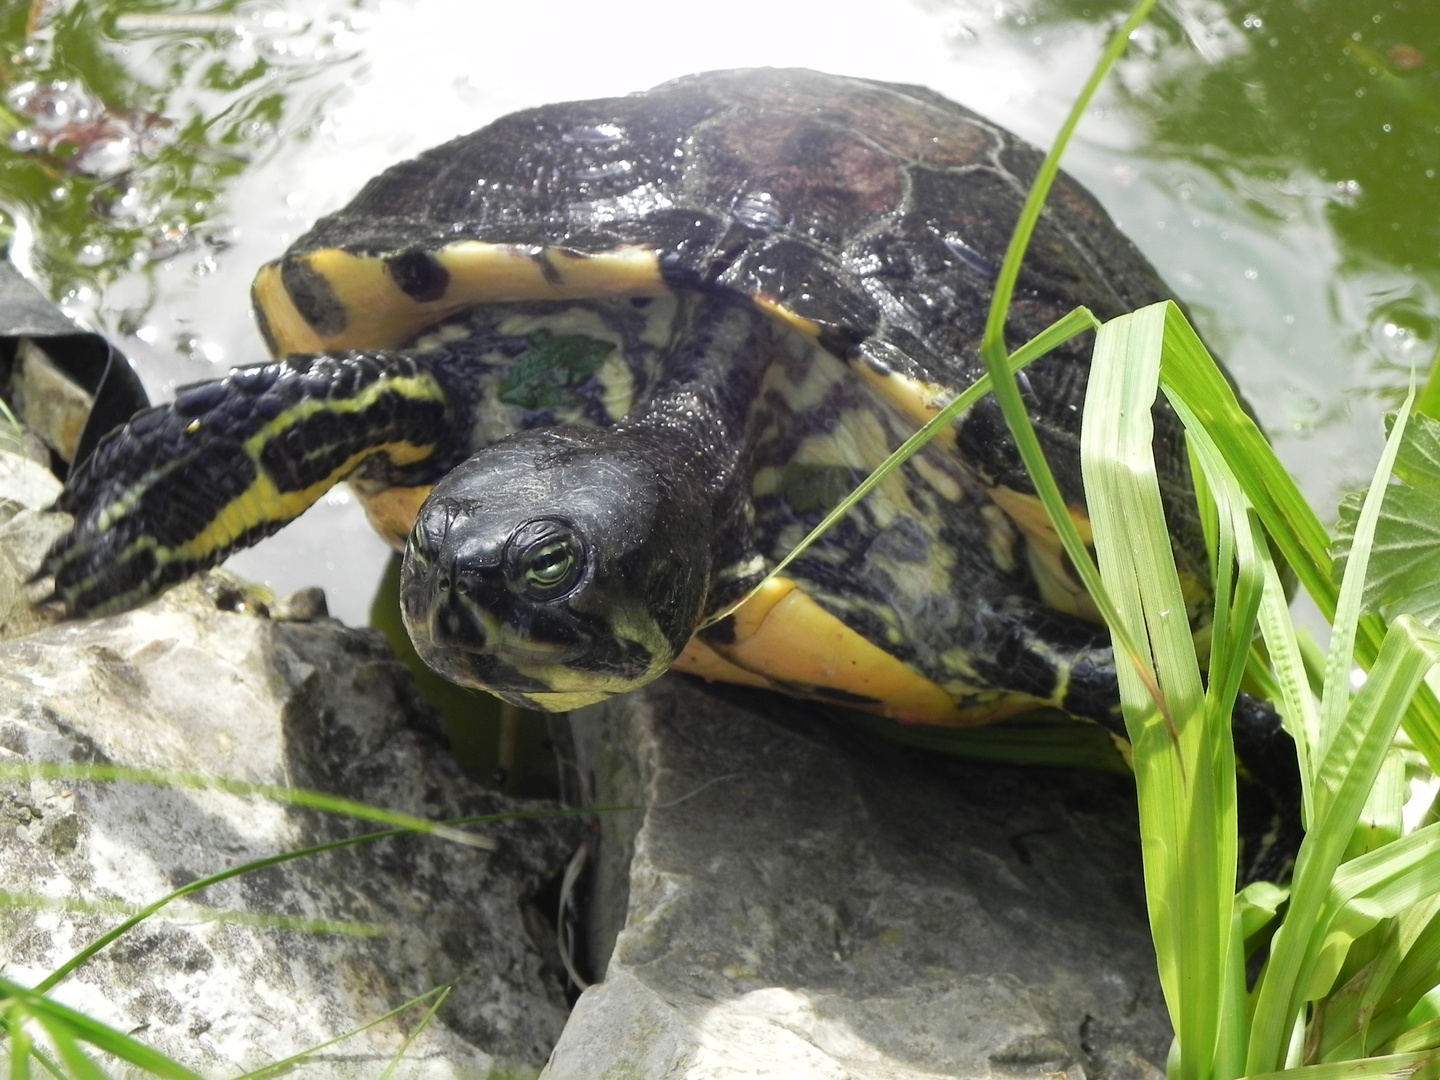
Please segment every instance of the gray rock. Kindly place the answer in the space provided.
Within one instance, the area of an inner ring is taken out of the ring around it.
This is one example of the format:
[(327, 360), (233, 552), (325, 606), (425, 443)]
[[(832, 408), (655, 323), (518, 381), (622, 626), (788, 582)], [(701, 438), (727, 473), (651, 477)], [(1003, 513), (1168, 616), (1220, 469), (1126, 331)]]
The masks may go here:
[(604, 815), (592, 937), (616, 942), (603, 981), (583, 994), (544, 1074), (550, 1080), (766, 1077), (884, 1080), (948, 1077), (1096, 1077), (1149, 1080), (1162, 1076), (1170, 1035), (1145, 921), (1132, 784), (1119, 776), (998, 767), (939, 757), (869, 740), (802, 704), (736, 691), (715, 691), (671, 676), (643, 692), (572, 716), (577, 763), (599, 806), (641, 805), (644, 813)]
[(46, 592), (44, 586), (27, 586), (44, 553), (68, 526), (69, 517), (44, 511), (60, 494), (61, 485), (48, 468), (21, 454), (0, 450), (0, 640), (32, 632), (53, 623), (55, 619), (33, 609), (31, 603)]
[[(33, 986), (128, 911), (227, 866), (383, 827), (213, 788), (26, 776), (21, 765), (96, 763), (308, 788), (431, 819), (551, 808), (494, 796), (459, 774), (430, 711), (378, 635), (329, 620), (282, 622), (219, 611), (198, 582), (128, 615), (49, 628), (0, 644), (0, 889), (10, 895), (0, 912), (5, 978)], [(205, 1073), (257, 1067), (346, 1034), (434, 986), (456, 983), (439, 1017), (406, 1052), (407, 1075), (433, 1077), (535, 1075), (559, 1034), (567, 1013), (553, 931), (537, 907), (536, 895), (557, 878), (580, 839), (581, 824), (570, 818), (547, 817), (474, 827), (496, 842), (493, 852), (414, 835), (353, 847), (231, 879), (141, 924), (60, 983), (53, 996)], [(417, 1025), (419, 1009), (330, 1047), (297, 1075), (374, 1077)], [(7, 538), (0, 566), (34, 566), (48, 540), (42, 527), (28, 548)], [(274, 928), (274, 917), (332, 923), (348, 932)]]

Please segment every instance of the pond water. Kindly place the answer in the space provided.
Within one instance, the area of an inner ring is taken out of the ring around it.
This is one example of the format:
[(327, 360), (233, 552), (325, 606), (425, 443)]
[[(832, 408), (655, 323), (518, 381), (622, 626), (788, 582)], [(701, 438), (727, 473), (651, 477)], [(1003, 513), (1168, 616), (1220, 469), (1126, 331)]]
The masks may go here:
[[(534, 0), (527, 4), (425, 0), (187, 3), (135, 0), (11, 3), (0, 6), (0, 129), (0, 210), (13, 258), (73, 315), (112, 336), (137, 365), (153, 399), (168, 399), (176, 386), (267, 359), (247, 308), (253, 272), (385, 166), (515, 109), (543, 102), (624, 93), (693, 71), (729, 66), (794, 65), (931, 86), (1043, 145), (1049, 142), (1121, 9), (1095, 0), (743, 0), (681, 11), (669, 0)], [(1431, 0), (1176, 0), (1135, 36), (1130, 56), (1082, 127), (1065, 161), (1155, 262), (1233, 372), (1322, 518), (1331, 519), (1341, 492), (1364, 485), (1380, 447), (1381, 419), (1417, 368), (1423, 379), (1440, 335), (1440, 7)], [(232, 567), (281, 591), (323, 584), (335, 614), (362, 623), (387, 554), (342, 490), (276, 537), (231, 560)]]

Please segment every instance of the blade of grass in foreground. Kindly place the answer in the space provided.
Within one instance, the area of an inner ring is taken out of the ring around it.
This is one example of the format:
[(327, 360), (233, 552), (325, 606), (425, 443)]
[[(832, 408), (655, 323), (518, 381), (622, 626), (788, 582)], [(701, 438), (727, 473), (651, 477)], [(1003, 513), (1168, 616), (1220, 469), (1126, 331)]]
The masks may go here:
[[(1143, 679), (1150, 668), (1110, 599), (1094, 561), (1070, 515), (1037, 438), (1014, 376), (1007, 371), (1004, 327), (1026, 249), (1058, 172), (1060, 159), (1093, 96), (1127, 46), (1131, 34), (1146, 20), (1156, 0), (1141, 0), (1111, 38), (1067, 116), (1035, 176), (1012, 235), (997, 278), (979, 352), (993, 383), (993, 391), (1026, 470), (1074, 569), (1115, 638), (1117, 657), (1125, 657)], [(1159, 688), (1151, 684), (1146, 687), (1157, 703), (1160, 699)]]
[(234, 1078), (234, 1080), (266, 1080), (291, 1072), (296, 1066), (313, 1058), (322, 1052), (345, 1041), (394, 1019), (421, 1004), (428, 1004), (424, 1022), (428, 1022), (440, 1004), (461, 979), (457, 978), (452, 982), (433, 988), (362, 1025), (343, 1034), (290, 1056)]
[[(1429, 666), (1420, 648), (1406, 648), (1395, 627), (1385, 641), (1389, 652), (1353, 703), (1349, 691), (1349, 668), (1363, 582), (1376, 521), (1411, 404), (1406, 401), (1376, 469), (1356, 532), (1355, 546), (1340, 593), (1326, 673), (1318, 744), (1308, 747), (1308, 757), (1316, 768), (1311, 795), (1314, 816), (1296, 862), (1289, 913), (1272, 942), (1271, 955), (1258, 990), (1246, 1071), (1274, 1070), (1285, 1064), (1292, 1041), (1292, 1033), (1304, 1001), (1318, 994), (1311, 988), (1317, 980), (1328, 986), (1322, 961), (1325, 949), (1316, 935), (1327, 893), (1393, 736), (1404, 707)], [(1390, 708), (1400, 710), (1383, 717), (1377, 711), (1388, 691)]]
[[(344, 838), (253, 860), (195, 880), (150, 903), (87, 945), (33, 988), (41, 994), (52, 988), (114, 941), (171, 903), (216, 884), (250, 873), (292, 861), (395, 837), (414, 834), (415, 829), (397, 828)], [(472, 816), (438, 823), (451, 828), (461, 826), (574, 815), (579, 811), (559, 809)], [(631, 807), (598, 807), (585, 810), (584, 814), (601, 814), (636, 809)]]
[(219, 777), (162, 770), (149, 770), (117, 766), (35, 762), (0, 766), (0, 779), (52, 779), (132, 782), (151, 785), (224, 791), (233, 794), (259, 797), (427, 834), (482, 850), (495, 850), (495, 840), (422, 818), (304, 789), (254, 783)]
[(1251, 1075), (1247, 1080), (1440, 1080), (1440, 1055), (1431, 1050), (1421, 1052), (1390, 1055), (1359, 1060), (1320, 1064), (1285, 1070)]
[[(1118, 613), (1149, 667), (1148, 673), (1117, 665), (1139, 796), (1147, 900), (1163, 986), (1176, 1033), (1181, 1077), (1206, 1078), (1214, 1074), (1222, 1002), (1229, 991), (1230, 940), (1236, 860), (1233, 751), (1229, 742), (1228, 706), (1224, 724), (1206, 724), (1206, 702), (1185, 598), (1177, 574), (1154, 461), (1151, 410), (1157, 394), (1165, 327), (1163, 307), (1156, 306), (1106, 322), (1097, 336), (1082, 431), (1081, 456), (1093, 534), (1101, 570)], [(1218, 549), (1225, 564), (1232, 560), (1237, 540), (1230, 508), (1222, 505), (1216, 520)], [(1227, 588), (1220, 596), (1222, 638), (1232, 623)], [(1232, 696), (1239, 674), (1227, 675), (1216, 694)], [(1143, 674), (1164, 692), (1163, 702), (1155, 701)], [(1252, 619), (1258, 595), (1240, 604)], [(1233, 660), (1237, 653), (1228, 640), (1217, 643)], [(1227, 564), (1221, 578), (1232, 578)]]
[[(1234, 392), (1177, 306), (1169, 305), (1167, 317), (1166, 354), (1160, 377), (1167, 396), (1183, 399), (1219, 445), (1244, 492), (1259, 515), (1269, 536), (1296, 574), (1300, 582), (1327, 620), (1334, 620), (1339, 593), (1331, 579), (1330, 538), (1253, 421), (1240, 407)], [(1440, 704), (1427, 687), (1422, 687), (1405, 717), (1405, 731), (1436, 772), (1440, 772)], [(1356, 632), (1355, 661), (1367, 671), (1376, 662), (1387, 627), (1377, 616), (1362, 616)]]
[(31, 1017), (55, 1039), (57, 1049), (76, 1076), (104, 1076), (91, 1061), (89, 1071), (75, 1054), (84, 1055), (78, 1046), (82, 1042), (167, 1080), (203, 1080), (199, 1076), (176, 1062), (127, 1036), (76, 1011), (53, 1001), (43, 995), (0, 977), (0, 998), (8, 999), (8, 1003), (18, 1008)]
[(1258, 987), (1247, 1067), (1249, 1073), (1271, 1072), (1285, 1065), (1294, 1027), (1304, 1002), (1314, 996), (1325, 928), (1322, 913), (1341, 859), (1403, 715), (1426, 673), (1440, 658), (1440, 640), (1414, 620), (1404, 616), (1391, 626), (1376, 662), (1332, 741), (1320, 770), (1332, 795), (1302, 843), (1294, 874), (1289, 911), (1272, 944), (1271, 955)]
[[(1271, 1072), (1303, 1053), (1347, 1049), (1347, 1075), (1370, 1075), (1385, 1071), (1353, 1056), (1365, 1050), (1361, 1029), (1367, 1020), (1351, 1005), (1336, 1001), (1336, 1018), (1351, 1017), (1352, 1038), (1324, 1041), (1319, 1030), (1299, 1039), (1304, 1003), (1327, 993), (1344, 966), (1366, 961), (1350, 959), (1350, 947), (1383, 918), (1430, 914), (1431, 895), (1440, 883), (1440, 874), (1425, 869), (1432, 839), (1420, 834), (1389, 843), (1340, 865), (1354, 842), (1356, 823), (1387, 760), (1398, 721), (1421, 688), (1421, 679), (1440, 654), (1440, 641), (1412, 620), (1400, 620), (1390, 629), (1360, 693), (1351, 700), (1348, 662), (1339, 651), (1328, 660), (1327, 724), (1307, 708), (1299, 650), (1271, 578), (1266, 631), (1273, 659), (1280, 660), (1292, 722), (1303, 761), (1311, 826), (1298, 860), (1286, 920), (1271, 943), (1270, 959), (1258, 983), (1244, 1072)], [(1359, 578), (1348, 578), (1337, 597), (1328, 581), (1328, 555), (1305, 539), (1312, 517), (1252, 423), (1240, 412), (1231, 391), (1176, 308), (1168, 310), (1162, 382), (1202, 459), (1220, 453), (1284, 547), (1316, 555), (1309, 568), (1310, 582), (1353, 627), (1357, 622)], [(1362, 986), (1370, 1010), (1387, 1001), (1398, 1009), (1413, 1003), (1433, 982), (1433, 963), (1421, 974), (1398, 953), (1387, 954), (1384, 971), (1407, 976), (1393, 988), (1382, 980)], [(1393, 441), (1371, 487), (1376, 506), (1389, 474)], [(1379, 1036), (1392, 1038), (1405, 1021), (1399, 1012), (1387, 1016)], [(1343, 625), (1335, 647), (1349, 655)], [(1229, 1024), (1244, 1023), (1243, 1011), (1232, 1008)], [(1356, 633), (1356, 653), (1365, 654), (1363, 633)], [(1359, 561), (1363, 564), (1365, 543), (1357, 531)]]

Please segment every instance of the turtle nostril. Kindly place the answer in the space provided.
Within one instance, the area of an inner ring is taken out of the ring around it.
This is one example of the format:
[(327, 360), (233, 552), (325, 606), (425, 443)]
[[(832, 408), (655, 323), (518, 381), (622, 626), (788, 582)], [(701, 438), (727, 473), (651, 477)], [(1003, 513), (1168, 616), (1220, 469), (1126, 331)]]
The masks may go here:
[(455, 588), (457, 593), (462, 596), (469, 596), (471, 589), (470, 584), (466, 579), (461, 579), (456, 582)]
[(448, 593), (451, 588), (451, 578), (447, 575), (442, 574), (437, 581), (438, 589), (441, 593)]

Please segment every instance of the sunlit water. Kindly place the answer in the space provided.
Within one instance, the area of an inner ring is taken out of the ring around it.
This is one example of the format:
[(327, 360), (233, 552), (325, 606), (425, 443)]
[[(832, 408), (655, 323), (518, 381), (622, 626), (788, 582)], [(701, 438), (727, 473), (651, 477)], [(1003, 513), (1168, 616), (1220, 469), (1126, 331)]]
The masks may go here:
[[(515, 109), (551, 101), (626, 93), (693, 71), (732, 66), (793, 65), (930, 86), (1045, 146), (1098, 53), (1108, 22), (1062, 19), (1003, 3), (883, 0), (865, 3), (740, 0), (704, 8), (638, 0), (600, 4), (553, 0), (522, 4), (444, 0), (394, 0), (362, 5), (293, 2), (237, 9), (229, 37), (194, 51), (196, 69), (218, 52), (236, 69), (264, 61), (289, 104), (278, 120), (260, 113), (238, 137), (241, 167), (215, 184), (217, 195), (168, 259), (129, 256), (135, 267), (98, 286), (60, 286), (67, 308), (117, 337), (156, 400), (170, 397), (175, 386), (267, 359), (247, 309), (250, 277), (320, 216), (343, 205), (366, 179), (386, 166)], [(1088, 116), (1065, 161), (1161, 270), (1237, 377), (1311, 501), (1328, 521), (1342, 491), (1365, 484), (1378, 451), (1386, 391), (1404, 384), (1411, 363), (1428, 364), (1440, 308), (1424, 276), (1346, 251), (1330, 226), (1331, 207), (1368, 198), (1363, 186), (1344, 176), (1320, 176), (1283, 159), (1261, 180), (1252, 169), (1215, 168), (1202, 152), (1170, 156), (1148, 148), (1156, 112), (1145, 106), (1148, 84), (1183, 84), (1269, 46), (1261, 17), (1217, 4), (1186, 3), (1179, 27), (1142, 30), (1123, 85)], [(279, 535), (230, 560), (233, 568), (282, 592), (317, 582), (325, 587), (334, 614), (363, 622), (387, 549), (366, 529), (357, 504), (341, 489)], [(186, 33), (142, 18), (114, 33), (131, 61), (144, 65), (156, 42)], [(170, 103), (172, 113), (224, 98), (204, 78), (185, 75)], [(48, 222), (33, 204), (20, 208), (20, 257), (41, 247)], [(1422, 65), (1440, 63), (1440, 51), (1417, 43)], [(110, 258), (101, 239), (87, 264)], [(1437, 199), (1414, 213), (1438, 214)]]

